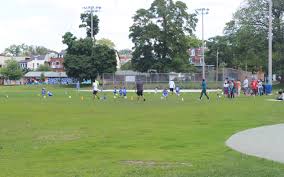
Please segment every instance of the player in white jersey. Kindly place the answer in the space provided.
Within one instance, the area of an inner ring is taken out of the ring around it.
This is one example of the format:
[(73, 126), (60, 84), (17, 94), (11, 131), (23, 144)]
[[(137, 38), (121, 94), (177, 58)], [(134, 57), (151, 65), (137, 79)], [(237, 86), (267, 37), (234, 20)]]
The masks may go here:
[(96, 80), (94, 81), (92, 87), (93, 85), (93, 98), (96, 99), (96, 98), (99, 99), (101, 98), (97, 95), (99, 91), (98, 87), (99, 89), (99, 82)]

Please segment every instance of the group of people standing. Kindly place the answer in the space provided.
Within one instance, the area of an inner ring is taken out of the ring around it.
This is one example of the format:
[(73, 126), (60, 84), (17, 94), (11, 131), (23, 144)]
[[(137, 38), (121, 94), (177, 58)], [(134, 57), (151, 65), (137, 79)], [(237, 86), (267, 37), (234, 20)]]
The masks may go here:
[(249, 82), (247, 76), (243, 82), (244, 94), (248, 96), (250, 95), (254, 95), (254, 96), (258, 95), (260, 96), (264, 95), (265, 91), (264, 87), (263, 82), (261, 79), (257, 80), (258, 79), (252, 79), (250, 83)]
[(257, 95), (262, 96), (264, 93), (264, 88), (263, 83), (261, 79), (260, 80), (252, 79), (252, 80), (249, 84), (249, 81), (247, 77), (243, 80), (243, 82), (242, 84), (240, 80), (230, 80), (227, 78), (225, 79), (224, 84), (224, 95), (228, 97), (229, 98), (233, 98), (236, 96), (240, 96), (242, 90), (243, 88), (243, 91), (244, 95), (248, 96), (253, 95)]
[(229, 98), (234, 98), (236, 96), (240, 96), (241, 90), (241, 81), (239, 80), (229, 80), (227, 77), (224, 82), (224, 95), (228, 97)]

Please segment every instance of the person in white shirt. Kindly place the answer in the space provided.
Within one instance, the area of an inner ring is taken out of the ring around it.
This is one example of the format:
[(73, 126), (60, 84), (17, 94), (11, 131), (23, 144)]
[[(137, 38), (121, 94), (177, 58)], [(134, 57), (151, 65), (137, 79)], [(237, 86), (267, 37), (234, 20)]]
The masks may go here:
[(95, 100), (96, 98), (99, 99), (101, 98), (97, 95), (99, 91), (98, 86), (99, 88), (99, 82), (96, 80), (94, 80), (92, 87), (93, 85), (93, 97)]
[(249, 92), (248, 88), (249, 90), (249, 82), (247, 78), (247, 76), (243, 82), (243, 87), (245, 96), (246, 95), (248, 95), (248, 90)]
[(284, 101), (284, 93), (281, 89), (278, 93), (279, 95), (277, 98), (277, 100)]
[(229, 92), (228, 94), (229, 89), (228, 91), (229, 85), (227, 80), (225, 80), (224, 84), (223, 88), (224, 86), (224, 95), (227, 96), (228, 96)]
[(175, 83), (172, 79), (169, 83), (169, 87), (170, 91), (172, 94), (173, 95), (175, 87)]

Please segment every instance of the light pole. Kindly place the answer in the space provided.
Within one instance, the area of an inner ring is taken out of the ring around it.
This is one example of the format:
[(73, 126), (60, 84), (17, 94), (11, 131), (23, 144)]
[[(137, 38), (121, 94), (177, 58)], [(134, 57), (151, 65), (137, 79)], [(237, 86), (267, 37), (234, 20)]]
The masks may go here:
[(268, 85), (272, 87), (272, 39), (273, 41), (272, 36), (273, 38), (272, 29), (272, 8), (273, 4), (272, 0), (269, 0), (269, 54), (268, 61), (269, 59), (268, 64)]
[(217, 53), (216, 60), (217, 58), (216, 65), (216, 82), (218, 82), (218, 75), (219, 65), (218, 67), (219, 63), (219, 51), (217, 48)]
[(209, 10), (208, 8), (199, 8), (201, 9), (197, 9), (197, 13), (199, 13), (200, 12), (202, 16), (202, 74), (204, 80), (205, 78), (205, 49), (204, 34), (204, 15), (208, 14)]
[(94, 32), (93, 34), (94, 29), (92, 28), (94, 28), (93, 21), (93, 14), (98, 12), (102, 9), (101, 8), (100, 6), (93, 7), (95, 6), (86, 6), (82, 8), (85, 10), (85, 13), (89, 13), (91, 16), (91, 39), (94, 40)]

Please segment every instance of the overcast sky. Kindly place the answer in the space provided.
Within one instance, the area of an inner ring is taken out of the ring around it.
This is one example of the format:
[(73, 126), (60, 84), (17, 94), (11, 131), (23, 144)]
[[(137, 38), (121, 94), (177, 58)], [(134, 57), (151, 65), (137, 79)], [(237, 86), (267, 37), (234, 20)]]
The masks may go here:
[[(30, 45), (40, 45), (58, 51), (67, 47), (62, 44), (62, 36), (65, 32), (69, 31), (80, 37), (84, 37), (84, 30), (78, 28), (80, 21), (80, 13), (83, 12), (83, 6), (101, 6), (102, 8), (98, 15), (100, 19), (100, 31), (96, 38), (108, 38), (115, 42), (116, 49), (131, 48), (133, 43), (128, 39), (129, 29), (133, 22), (132, 18), (136, 10), (140, 8), (148, 8), (153, 0), (8, 0), (2, 2), (0, 8), (0, 52), (10, 45), (24, 43)], [(194, 12), (195, 9), (203, 7), (210, 9), (209, 14), (205, 16), (205, 38), (207, 38), (222, 34), (225, 23), (232, 19), (232, 15), (238, 8), (243, 0), (182, 0), (188, 4), (189, 12)], [(200, 20), (195, 33), (201, 39), (201, 20)]]

